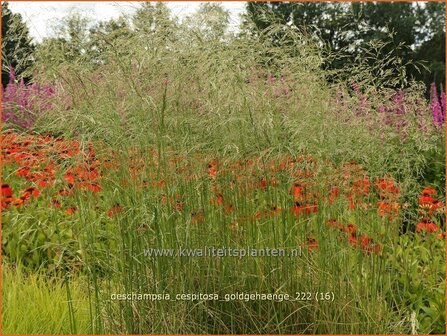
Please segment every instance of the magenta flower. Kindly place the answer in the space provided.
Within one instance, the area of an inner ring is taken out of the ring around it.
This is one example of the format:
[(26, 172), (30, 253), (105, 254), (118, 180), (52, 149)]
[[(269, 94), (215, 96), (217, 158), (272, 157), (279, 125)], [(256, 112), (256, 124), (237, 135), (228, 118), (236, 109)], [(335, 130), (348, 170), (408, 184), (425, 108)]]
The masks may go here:
[(16, 75), (13, 67), (10, 67), (10, 76), (9, 83), (3, 91), (2, 87), (2, 122), (14, 125), (24, 129), (30, 129), (34, 124), (37, 118), (42, 111), (46, 111), (52, 108), (50, 100), (54, 93), (54, 89), (50, 86), (46, 86), (40, 87), (38, 84), (26, 85), (22, 78), (18, 84), (16, 81)]
[[(443, 94), (441, 92), (441, 99), (438, 99), (437, 91), (435, 83), (432, 83), (431, 87), (430, 96), (430, 109), (432, 113), (433, 119), (434, 124), (438, 127), (442, 127), (445, 121), (445, 93), (444, 96), (444, 102), (442, 102), (442, 96)], [(441, 106), (443, 105), (444, 107)]]

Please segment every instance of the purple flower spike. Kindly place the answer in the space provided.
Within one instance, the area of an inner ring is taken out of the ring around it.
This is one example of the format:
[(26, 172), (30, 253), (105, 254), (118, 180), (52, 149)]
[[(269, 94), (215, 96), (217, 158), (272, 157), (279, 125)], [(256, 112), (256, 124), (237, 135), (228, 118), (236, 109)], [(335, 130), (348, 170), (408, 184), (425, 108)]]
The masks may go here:
[(441, 108), (443, 112), (443, 113), (445, 117), (446, 109), (446, 98), (445, 93), (442, 89), (441, 87), (441, 95), (440, 100)]
[(47, 85), (43, 91), (42, 91), (38, 84), (26, 85), (22, 78), (18, 84), (16, 80), (16, 75), (13, 67), (10, 67), (10, 74), (9, 83), (3, 92), (2, 99), (2, 121), (5, 123), (9, 123), (24, 129), (31, 129), (33, 126), (39, 113), (46, 111), (52, 108), (50, 100), (54, 93), (54, 89)]
[[(442, 108), (439, 100), (438, 97), (435, 83), (432, 83), (431, 87), (430, 96), (430, 108), (432, 113), (433, 119), (434, 124), (438, 127), (442, 127), (443, 124), (445, 120), (445, 109)], [(441, 96), (441, 100), (442, 102), (442, 98)]]

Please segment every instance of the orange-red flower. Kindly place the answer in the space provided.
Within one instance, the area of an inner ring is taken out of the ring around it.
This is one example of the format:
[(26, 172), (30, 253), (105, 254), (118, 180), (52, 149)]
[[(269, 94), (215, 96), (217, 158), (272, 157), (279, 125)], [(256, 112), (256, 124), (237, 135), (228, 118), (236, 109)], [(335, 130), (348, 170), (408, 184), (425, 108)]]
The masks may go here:
[(379, 201), (378, 204), (378, 215), (382, 217), (387, 215), (389, 219), (394, 219), (397, 214), (399, 213), (400, 205), (400, 204), (395, 202)]
[(337, 229), (342, 227), (342, 225), (335, 219), (329, 219), (328, 221), (328, 225), (329, 227)]
[(77, 208), (76, 207), (72, 207), (67, 209), (66, 208), (65, 214), (70, 215), (77, 211)]
[(219, 205), (223, 204), (223, 195), (220, 193), (219, 193), (213, 198), (212, 197), (210, 201), (212, 204)]
[(362, 250), (368, 254), (374, 253), (379, 254), (382, 250), (382, 246), (378, 243), (374, 242), (374, 240), (366, 235), (362, 235), (359, 239), (360, 247), (361, 245)]
[(51, 205), (50, 203), (49, 207), (52, 206), (56, 207), (57, 208), (61, 208), (62, 205), (60, 201), (56, 199), (54, 199), (51, 201)]
[(331, 205), (340, 195), (340, 191), (338, 187), (333, 187), (329, 192), (329, 201)]
[(294, 206), (292, 207), (292, 211), (294, 214), (294, 215), (298, 216), (301, 214), (307, 214), (309, 215), (313, 213), (316, 213), (318, 209), (318, 206), (315, 204), (304, 204), (304, 205), (299, 202), (295, 202)]
[(357, 230), (356, 226), (353, 224), (349, 224), (344, 226), (345, 225), (340, 226), (340, 230), (346, 232), (348, 232), (352, 234), (355, 234)]
[(351, 246), (356, 247), (357, 245), (357, 237), (355, 233), (353, 233), (349, 236), (348, 241), (348, 242)]
[(369, 193), (370, 186), (371, 184), (368, 178), (366, 177), (362, 178), (364, 179), (358, 179), (353, 182), (352, 192), (359, 195), (365, 195)]
[(93, 183), (83, 182), (79, 184), (80, 187), (91, 191), (94, 192), (100, 192), (102, 188), (101, 187), (98, 183)]
[(318, 247), (318, 243), (316, 239), (312, 237), (307, 237), (307, 247), (311, 250), (317, 249)]
[(428, 195), (423, 195), (419, 197), (419, 205), (422, 206), (428, 206), (432, 205), (435, 201), (436, 200), (432, 197)]
[(26, 201), (32, 197), (30, 196), (37, 197), (40, 193), (41, 192), (37, 189), (33, 187), (30, 187), (23, 191), (21, 196), (20, 198), (24, 201)]
[(3, 198), (12, 197), (13, 195), (12, 188), (7, 184), (2, 184), (1, 194)]
[(15, 174), (17, 176), (26, 177), (30, 174), (31, 170), (29, 167), (23, 167), (19, 169), (18, 169)]
[(12, 188), (8, 185), (7, 184), (3, 184), (2, 187), (1, 198), (1, 202), (2, 208), (6, 208), (14, 201)]
[(216, 179), (217, 175), (217, 164), (214, 160), (208, 164), (208, 176), (213, 179)]
[(293, 191), (294, 199), (295, 202), (299, 202), (303, 200), (304, 200), (305, 197), (303, 193), (304, 193), (305, 188), (301, 185), (299, 183), (295, 183), (293, 187)]
[(429, 196), (438, 194), (437, 193), (435, 189), (430, 187), (427, 187), (422, 190), (422, 195)]
[(64, 175), (64, 179), (65, 179), (67, 183), (73, 185), (75, 183), (75, 179), (73, 174), (69, 171), (67, 171)]
[(379, 193), (382, 197), (394, 195), (399, 193), (399, 189), (396, 185), (394, 181), (389, 179), (377, 179), (375, 183), (375, 185)]
[(107, 215), (110, 219), (111, 218), (120, 213), (123, 212), (123, 208), (118, 204), (116, 204), (116, 205), (109, 209), (107, 213)]
[(419, 222), (416, 227), (416, 232), (425, 232), (429, 233), (436, 232), (440, 229), (438, 227), (435, 223), (431, 222), (427, 222), (424, 221), (420, 222)]

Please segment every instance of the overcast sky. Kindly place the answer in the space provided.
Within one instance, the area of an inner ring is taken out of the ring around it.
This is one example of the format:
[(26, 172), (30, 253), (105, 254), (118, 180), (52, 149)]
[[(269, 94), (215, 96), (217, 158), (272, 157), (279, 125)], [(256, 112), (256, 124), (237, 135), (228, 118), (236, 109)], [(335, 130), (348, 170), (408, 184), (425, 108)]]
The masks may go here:
[[(40, 2), (31, 1), (27, 2), (9, 2), (9, 7), (13, 12), (20, 13), (30, 29), (30, 35), (39, 42), (43, 38), (51, 35), (53, 26), (62, 18), (74, 10), (78, 10), (86, 16), (96, 21), (100, 21), (118, 17), (122, 14), (132, 14), (140, 4), (139, 2), (70, 2), (66, 1), (56, 2)], [(199, 6), (201, 2), (186, 2), (167, 2), (167, 4), (175, 16), (182, 18), (194, 12)], [(236, 1), (222, 3), (223, 7), (230, 11), (230, 24), (234, 27), (238, 25), (240, 14), (244, 11), (245, 2)]]

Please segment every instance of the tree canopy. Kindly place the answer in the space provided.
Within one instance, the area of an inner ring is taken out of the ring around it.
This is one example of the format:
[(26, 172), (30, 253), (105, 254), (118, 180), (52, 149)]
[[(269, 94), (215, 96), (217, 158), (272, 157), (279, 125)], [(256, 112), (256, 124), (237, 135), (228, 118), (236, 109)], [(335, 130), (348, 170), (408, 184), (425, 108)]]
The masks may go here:
[[(381, 49), (381, 57), (389, 53), (393, 53), (402, 60), (402, 64), (408, 64), (407, 72), (409, 76), (425, 82), (428, 87), (433, 80), (440, 85), (445, 79), (445, 2), (416, 3), (406, 2), (355, 2), (351, 3), (331, 2), (249, 2), (246, 7), (245, 22), (245, 29), (253, 30), (263, 30), (276, 23), (294, 25), (309, 32), (321, 42), (327, 45), (332, 52), (342, 52), (345, 56), (342, 60), (335, 58), (325, 65), (334, 68), (342, 67), (347, 62), (361, 55), (363, 49), (370, 41), (379, 41), (386, 42), (387, 46)], [(422, 63), (426, 69), (410, 65), (418, 62)], [(255, 25), (247, 24), (249, 21)]]
[[(294, 26), (306, 32), (316, 41), (327, 56), (323, 66), (329, 69), (340, 69), (359, 58), (373, 62), (372, 53), (378, 59), (384, 59), (392, 55), (399, 59), (405, 68), (405, 75), (408, 80), (414, 79), (423, 81), (427, 87), (433, 82), (445, 85), (445, 2), (412, 3), (406, 2), (247, 2), (239, 34), (255, 36), (276, 23)], [(133, 16), (92, 23), (80, 13), (75, 13), (62, 20), (53, 37), (45, 38), (36, 48), (32, 42), (27, 28), (20, 15), (10, 12), (6, 1), (2, 5), (2, 38), (3, 66), (2, 81), (4, 85), (8, 82), (8, 69), (11, 64), (20, 77), (26, 70), (29, 77), (29, 69), (35, 60), (45, 60), (44, 64), (60, 64), (67, 60), (74, 62), (82, 60), (84, 66), (92, 67), (106, 63), (109, 53), (127, 53), (126, 43), (130, 36), (138, 35), (141, 41), (149, 48), (153, 45), (160, 45), (160, 40), (167, 42), (181, 39), (188, 43), (219, 43), (230, 38), (237, 38), (237, 34), (232, 36), (228, 32), (230, 14), (220, 4), (208, 3), (202, 4), (196, 12), (182, 20), (174, 17), (165, 3), (142, 3)], [(368, 52), (369, 45), (376, 41), (381, 41), (381, 47)], [(271, 35), (274, 39), (281, 32)], [(394, 67), (396, 63), (390, 63), (389, 67)]]
[(2, 2), (2, 85), (6, 86), (9, 80), (9, 73), (10, 67), (14, 68), (16, 75), (29, 79), (30, 75), (29, 71), (34, 61), (33, 54), (35, 47), (29, 34), (29, 31), (20, 14), (14, 13), (10, 10), (7, 2)]

